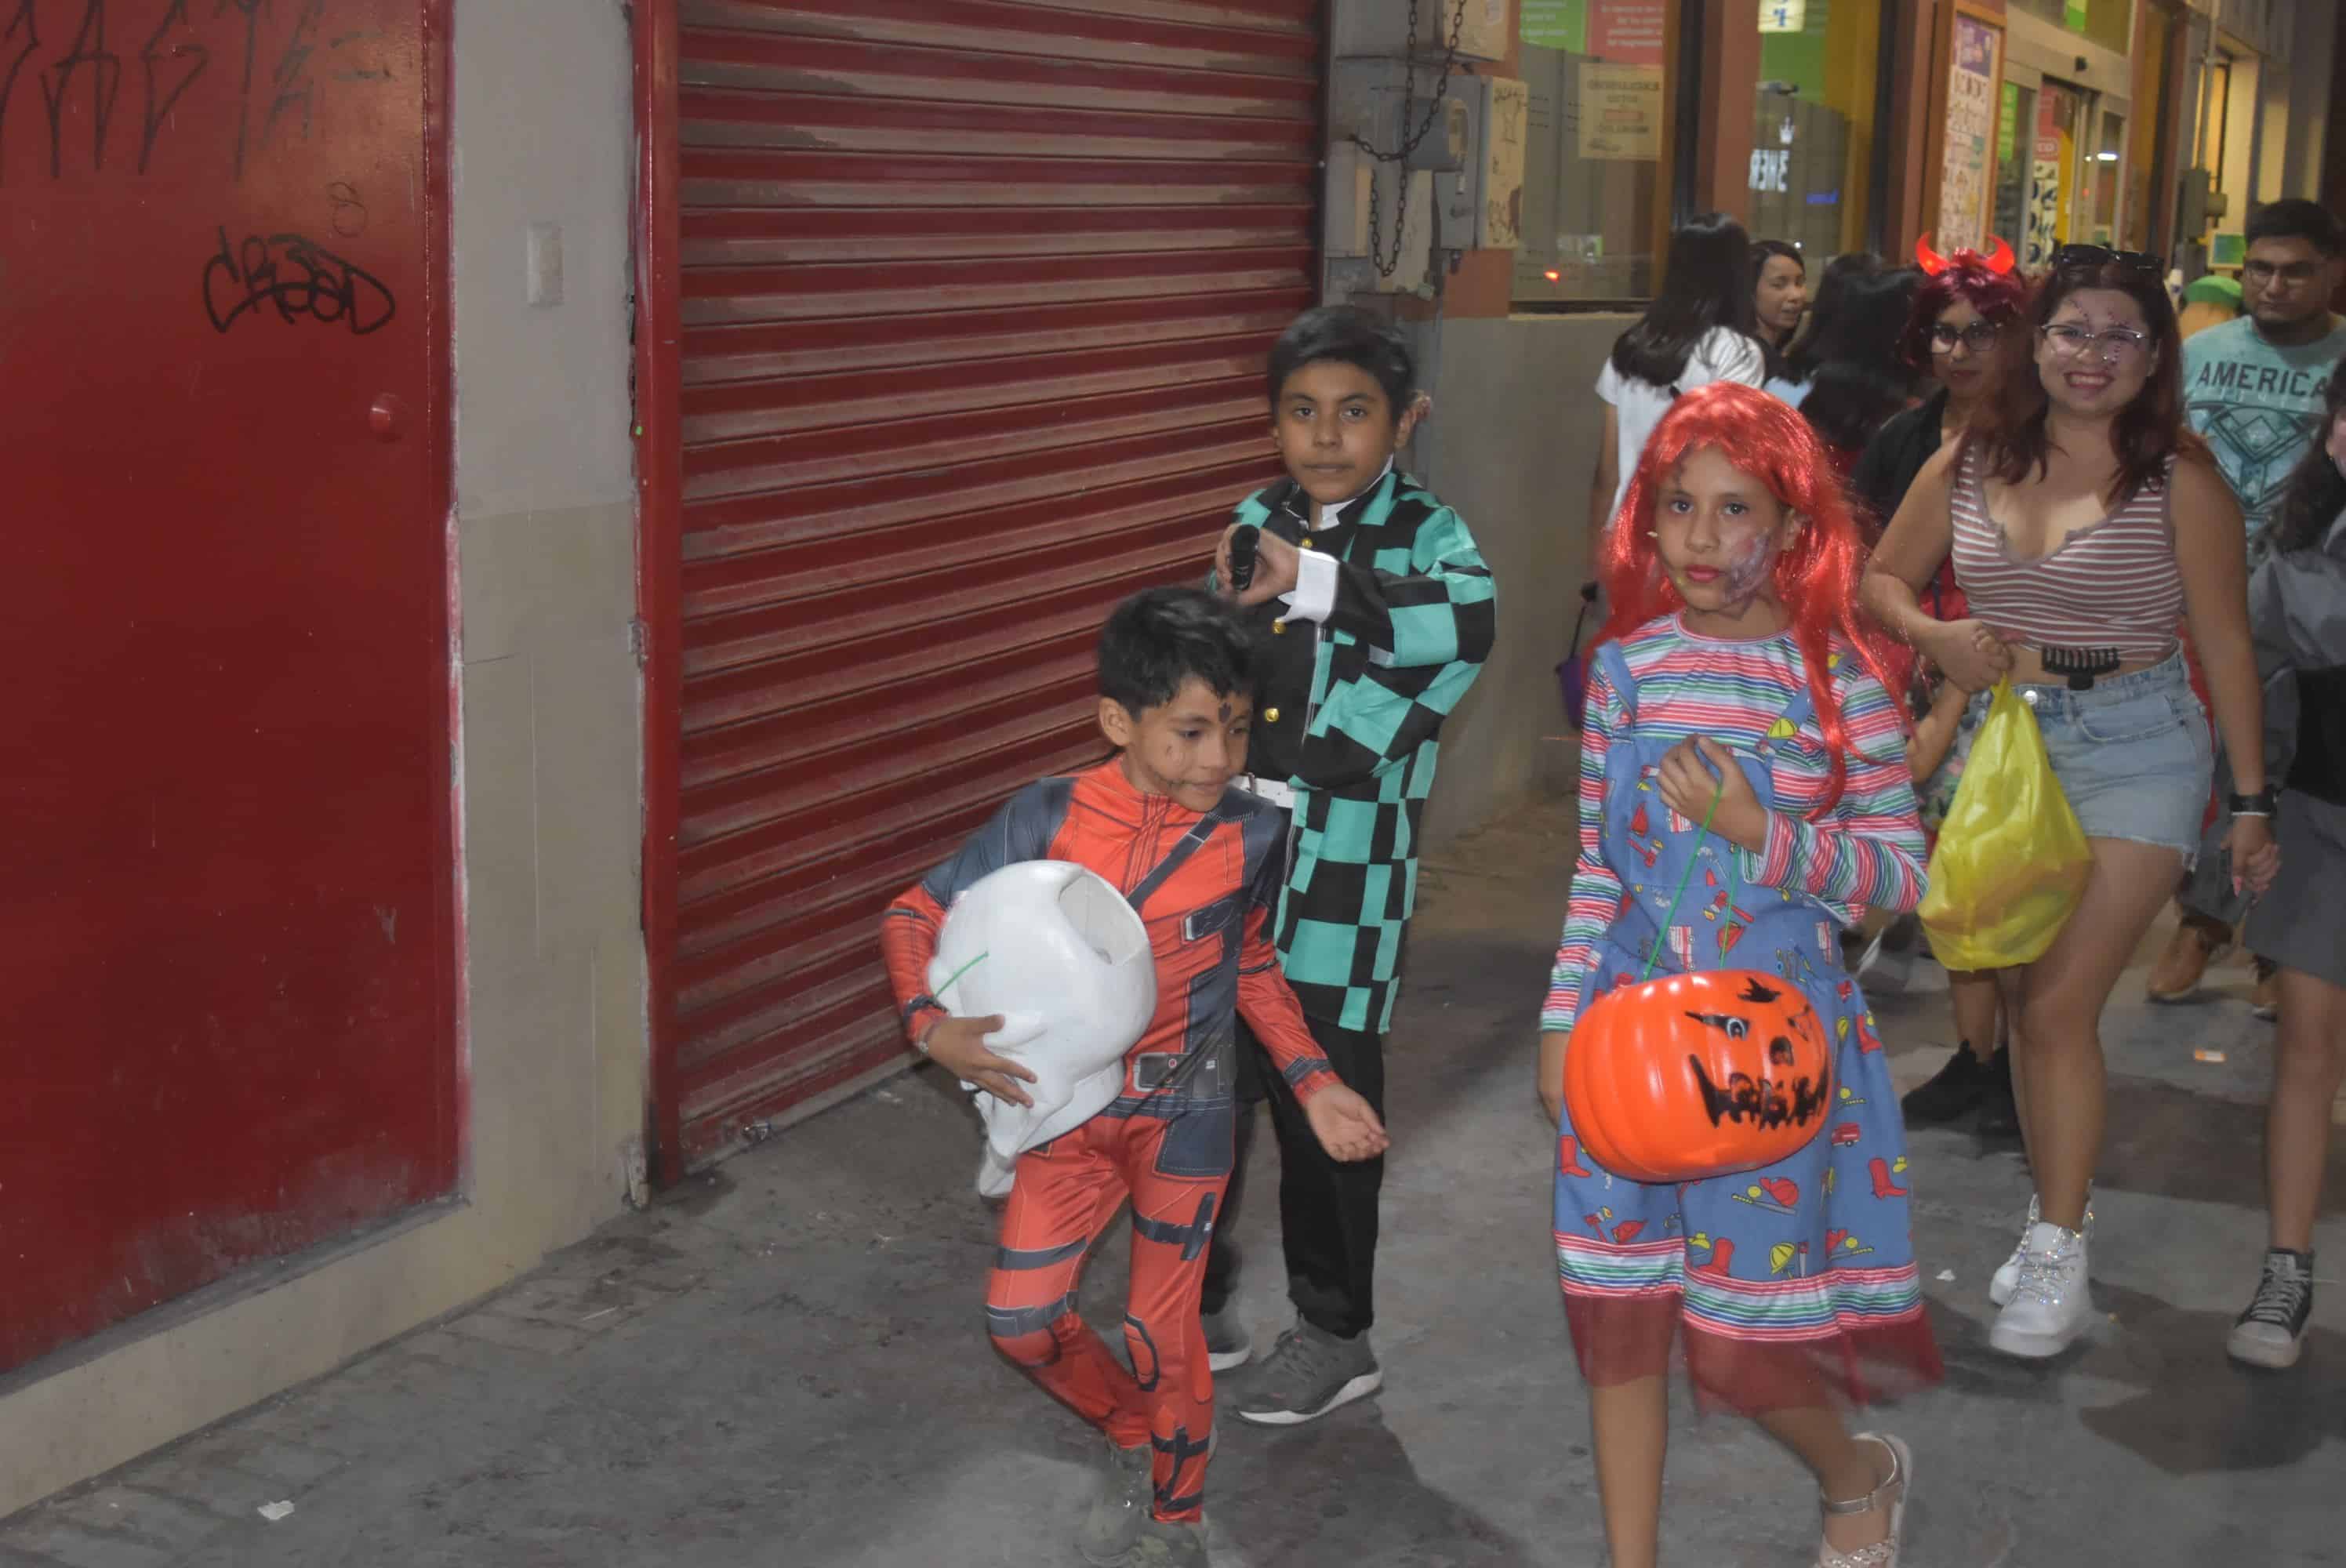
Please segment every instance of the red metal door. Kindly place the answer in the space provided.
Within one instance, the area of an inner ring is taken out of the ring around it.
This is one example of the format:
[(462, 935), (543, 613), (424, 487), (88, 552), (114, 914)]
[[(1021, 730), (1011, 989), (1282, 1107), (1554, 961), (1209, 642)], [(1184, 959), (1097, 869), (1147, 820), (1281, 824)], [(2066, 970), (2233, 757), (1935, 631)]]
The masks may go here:
[(1313, 0), (675, 0), (649, 12), (645, 50), (649, 249), (641, 385), (647, 413), (646, 612), (652, 627), (647, 921), (653, 956), (655, 1076), (665, 1175), (717, 1154), (759, 1121), (882, 1072), (903, 1054), (873, 935), (881, 907), (1023, 781), (1096, 758), (1090, 646), (1109, 605), (1136, 588), (1202, 572), (1211, 533), (1235, 500), (1273, 474), (1260, 373), (1270, 339), (1314, 296), (1314, 204), (1321, 50)]
[(0, 1223), (2, 1369), (261, 1258), (282, 1255), (450, 1190), (455, 1164), (445, 366), (437, 113), (440, 0), (0, 0), (0, 577), (10, 588), (0, 633), (9, 720), (0, 762)]

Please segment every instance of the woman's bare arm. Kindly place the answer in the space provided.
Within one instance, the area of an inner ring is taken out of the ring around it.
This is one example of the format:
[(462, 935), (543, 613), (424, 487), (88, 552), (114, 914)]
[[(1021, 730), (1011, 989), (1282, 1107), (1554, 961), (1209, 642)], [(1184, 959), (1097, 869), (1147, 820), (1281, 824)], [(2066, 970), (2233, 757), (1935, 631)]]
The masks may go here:
[(1599, 453), (1591, 481), (1588, 501), (1588, 517), (1584, 582), (1597, 580), (1596, 565), (1605, 531), (1610, 523), (1615, 494), (1618, 484), (1618, 412), (1607, 404), (1603, 423)]
[(1887, 630), (1916, 646), (1938, 623), (1920, 607), (1919, 592), (1929, 584), (1947, 556), (1953, 543), (1952, 501), (1954, 447), (1948, 444), (1930, 458), (1912, 482), (1872, 555), (1861, 586), (1861, 602)]
[(2247, 607), (2247, 548), (2242, 514), (2232, 493), (2210, 460), (2188, 455), (2176, 463), (2169, 498), (2176, 558), (2182, 577), (2189, 630), (2206, 677), (2216, 723), (2239, 792), (2251, 795), (2264, 789), (2262, 698)]

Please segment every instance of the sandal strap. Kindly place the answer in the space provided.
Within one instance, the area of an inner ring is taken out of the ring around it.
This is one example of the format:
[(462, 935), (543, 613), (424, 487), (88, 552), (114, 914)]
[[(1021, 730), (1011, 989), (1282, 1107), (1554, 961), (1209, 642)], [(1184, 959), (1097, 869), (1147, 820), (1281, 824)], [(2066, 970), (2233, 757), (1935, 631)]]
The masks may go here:
[(1872, 1438), (1874, 1441), (1889, 1454), (1892, 1461), (1891, 1474), (1862, 1498), (1846, 1501), (1835, 1501), (1820, 1494), (1823, 1512), (1829, 1516), (1851, 1516), (1873, 1512), (1883, 1505), (1883, 1494), (1902, 1484), (1904, 1478), (1897, 1450), (1878, 1438)]

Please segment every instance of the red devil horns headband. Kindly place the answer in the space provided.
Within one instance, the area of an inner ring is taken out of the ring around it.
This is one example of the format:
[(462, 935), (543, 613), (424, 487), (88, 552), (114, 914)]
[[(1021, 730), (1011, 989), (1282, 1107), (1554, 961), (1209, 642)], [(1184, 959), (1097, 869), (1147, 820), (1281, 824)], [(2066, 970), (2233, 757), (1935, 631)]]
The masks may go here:
[(1994, 248), (1985, 255), (1968, 248), (1959, 249), (1950, 257), (1943, 257), (1931, 249), (1930, 237), (1926, 235), (1917, 241), (1915, 253), (1917, 262), (1927, 274), (1936, 276), (1955, 266), (1975, 266), (1997, 274), (2011, 274), (2015, 263), (2015, 257), (2008, 244), (2000, 238), (1992, 237)]

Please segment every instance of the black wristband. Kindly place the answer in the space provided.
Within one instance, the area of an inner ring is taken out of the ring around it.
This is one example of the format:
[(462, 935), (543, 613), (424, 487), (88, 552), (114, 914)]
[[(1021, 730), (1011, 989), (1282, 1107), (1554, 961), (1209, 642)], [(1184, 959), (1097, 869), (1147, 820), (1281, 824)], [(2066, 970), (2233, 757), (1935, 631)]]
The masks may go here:
[(2254, 816), (2270, 818), (2276, 814), (2278, 790), (2269, 785), (2262, 789), (2251, 794), (2232, 793), (2226, 797), (2226, 810), (2232, 816)]

